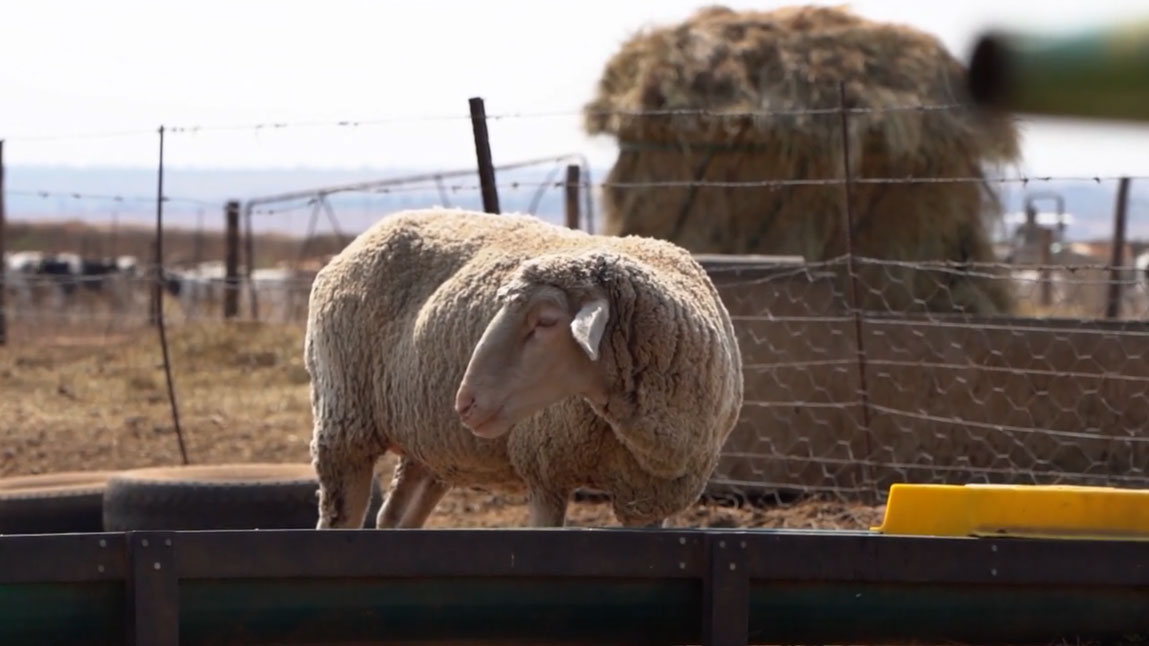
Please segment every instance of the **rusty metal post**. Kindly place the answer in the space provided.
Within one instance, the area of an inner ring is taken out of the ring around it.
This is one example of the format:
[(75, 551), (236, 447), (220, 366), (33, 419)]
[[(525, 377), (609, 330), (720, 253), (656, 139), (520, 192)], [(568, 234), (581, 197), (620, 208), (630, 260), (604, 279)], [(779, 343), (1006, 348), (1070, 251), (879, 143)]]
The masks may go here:
[(474, 97), (469, 99), (470, 112), (472, 124), (484, 212), (498, 214), (500, 210), (487, 126), (484, 103), (482, 97)]
[[(851, 155), (849, 131), (849, 118), (845, 82), (839, 82), (839, 111), (842, 142), (842, 159), (844, 184), (843, 233), (847, 258), (849, 279), (847, 283), (849, 304), (852, 311), (858, 376), (858, 392), (860, 401), (862, 420), (862, 429), (867, 454), (866, 461), (872, 459), (873, 452), (866, 356), (859, 289), (854, 250), (856, 231), (856, 219), (854, 211), (854, 183), (850, 160)], [(870, 484), (875, 485), (875, 489), (870, 492), (880, 498), (881, 494), (876, 487), (876, 483), (869, 466), (863, 466), (863, 472)]]
[(1114, 214), (1114, 229), (1110, 265), (1110, 279), (1105, 317), (1111, 319), (1119, 318), (1122, 293), (1121, 272), (1126, 235), (1126, 229), (1127, 211), (1130, 179), (1122, 176), (1119, 181)]
[(7, 317), (5, 297), (6, 289), (5, 279), (7, 251), (6, 242), (6, 216), (5, 193), (5, 174), (3, 152), (4, 140), (0, 139), (0, 262), (3, 262), (3, 267), (0, 267), (0, 346), (7, 345)]
[(567, 166), (566, 172), (565, 189), (565, 204), (564, 213), (566, 226), (572, 229), (580, 229), (580, 204), (579, 200), (580, 168), (578, 165), (572, 164)]
[(239, 296), (239, 272), (240, 242), (239, 220), (240, 204), (237, 200), (228, 200), (225, 206), (226, 227), (225, 232), (225, 264), (226, 268), (224, 300), (224, 319), (234, 319), (238, 314)]

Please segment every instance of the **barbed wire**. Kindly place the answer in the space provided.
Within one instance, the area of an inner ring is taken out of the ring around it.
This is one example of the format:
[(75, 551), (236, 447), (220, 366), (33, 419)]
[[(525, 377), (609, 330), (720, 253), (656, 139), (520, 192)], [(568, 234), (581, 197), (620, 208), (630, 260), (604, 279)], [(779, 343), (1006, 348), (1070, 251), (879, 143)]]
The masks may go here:
[(269, 215), (295, 213), (314, 205), (317, 201), (313, 199), (301, 204), (293, 206), (274, 208), (253, 208), (250, 212), (254, 215)]
[[(855, 263), (945, 272), (955, 274), (972, 274), (978, 277), (994, 278), (1001, 275), (990, 271), (980, 273), (975, 270), (983, 269), (987, 270), (1020, 269), (1040, 271), (1065, 271), (1074, 272), (1091, 270), (1100, 271), (1109, 271), (1115, 269), (1130, 269), (1131, 265), (1114, 265), (1106, 263), (1022, 263), (975, 261), (962, 262), (947, 260), (925, 260), (911, 261), (887, 259), (855, 255)], [(815, 264), (819, 266), (833, 266), (845, 262), (845, 256)], [(1111, 279), (1106, 279), (1102, 282), (1111, 283)], [(1081, 282), (1089, 282), (1084, 279), (1077, 279)]]
[[(747, 110), (718, 110), (699, 108), (634, 110), (617, 109), (565, 110), (530, 112), (514, 112), (487, 114), (485, 118), (489, 121), (570, 117), (598, 117), (611, 116), (634, 117), (686, 117), (691, 116), (721, 118), (760, 118), (827, 115), (844, 113), (851, 114), (877, 114), (893, 112), (929, 112), (976, 108), (975, 104), (961, 103), (931, 104), (844, 108), (806, 108)], [(473, 118), (468, 114), (448, 115), (413, 115), (356, 119), (314, 120), (270, 122), (239, 124), (178, 126), (172, 128), (172, 132), (191, 133), (219, 131), (266, 130), (319, 127), (351, 128), (392, 124), (443, 121), (464, 121)]]
[[(141, 202), (154, 204), (157, 196), (106, 194), (95, 194), (71, 191), (62, 191), (31, 189), (4, 190), (6, 195), (29, 197), (38, 197), (46, 199), (53, 198), (63, 198), (81, 200), (95, 200), (121, 202)], [(213, 202), (196, 198), (163, 195), (164, 203), (172, 202), (194, 204), (200, 206), (207, 206), (216, 207), (223, 202)]]
[[(1149, 179), (1149, 175), (1112, 175), (1066, 176), (1049, 175), (1043, 176), (993, 177), (871, 177), (808, 179), (781, 179), (734, 181), (694, 180), (672, 180), (627, 182), (623, 181), (581, 182), (569, 184), (580, 189), (626, 188), (631, 189), (708, 187), (713, 188), (781, 188), (789, 186), (836, 186), (848, 183), (868, 185), (910, 184), (1013, 183), (1019, 184), (1061, 182), (1092, 182), (1097, 184), (1124, 179), (1139, 180)], [(495, 189), (518, 190), (542, 187), (559, 188), (569, 185), (564, 181), (545, 182), (535, 181), (515, 181), (497, 183)], [(361, 192), (398, 193), (426, 191), (438, 188), (432, 185), (403, 185), (373, 189), (365, 189)], [(454, 192), (482, 190), (481, 184), (445, 184), (444, 189)]]
[[(615, 116), (637, 118), (650, 117), (764, 118), (842, 114), (877, 114), (897, 112), (936, 112), (979, 108), (973, 103), (940, 103), (858, 107), (799, 108), (722, 110), (703, 108), (681, 108), (638, 110), (616, 109), (573, 109), (535, 112), (521, 111), (488, 114), (484, 117), (489, 121), (570, 117), (604, 117)], [(429, 115), (398, 115), (362, 118), (308, 119), (293, 121), (272, 121), (225, 124), (201, 124), (164, 126), (168, 134), (195, 134), (205, 132), (250, 131), (256, 132), (302, 128), (354, 128), (407, 123), (453, 121), (469, 121), (472, 117), (467, 113)], [(16, 134), (0, 137), (7, 141), (24, 142), (76, 139), (108, 138), (155, 135), (155, 129), (87, 131), (60, 134), (48, 133)]]
[(57, 141), (83, 139), (115, 138), (141, 136), (156, 136), (156, 129), (144, 130), (138, 130), (83, 131), (67, 133), (18, 134), (0, 137), (7, 142)]

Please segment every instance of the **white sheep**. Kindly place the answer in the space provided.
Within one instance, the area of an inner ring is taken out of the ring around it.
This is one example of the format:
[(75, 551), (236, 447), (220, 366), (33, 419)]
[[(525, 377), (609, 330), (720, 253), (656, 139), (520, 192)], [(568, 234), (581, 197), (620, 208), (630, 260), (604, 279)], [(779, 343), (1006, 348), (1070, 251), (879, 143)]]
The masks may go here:
[(651, 238), (597, 236), (556, 226), (522, 214), (493, 215), (459, 210), (431, 209), (396, 213), (371, 226), (317, 273), (310, 295), (304, 357), (310, 377), (314, 432), (310, 450), (319, 480), (319, 529), (362, 527), (374, 464), (388, 450), (400, 456), (386, 501), (376, 517), (376, 527), (421, 527), (442, 496), (454, 485), (526, 492), (531, 526), (564, 526), (569, 495), (583, 486), (611, 493), (615, 516), (623, 526), (665, 525), (666, 518), (697, 501), (743, 405), (741, 355), (729, 315), (707, 274), (685, 249)]

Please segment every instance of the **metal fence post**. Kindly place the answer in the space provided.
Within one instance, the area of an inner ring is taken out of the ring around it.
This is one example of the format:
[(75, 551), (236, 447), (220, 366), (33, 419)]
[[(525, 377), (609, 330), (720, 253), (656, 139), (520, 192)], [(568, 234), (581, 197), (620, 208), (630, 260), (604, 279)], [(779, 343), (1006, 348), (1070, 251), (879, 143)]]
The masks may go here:
[(1126, 237), (1126, 224), (1130, 177), (1122, 177), (1119, 182), (1114, 214), (1114, 229), (1110, 265), (1110, 279), (1105, 317), (1111, 319), (1119, 318), (1122, 293), (1121, 273), (1120, 268), (1123, 263), (1123, 254)]
[[(855, 249), (857, 223), (854, 208), (854, 182), (851, 158), (848, 103), (845, 82), (839, 82), (839, 112), (842, 141), (843, 201), (843, 235), (848, 268), (847, 293), (852, 314), (855, 340), (855, 353), (858, 377), (858, 393), (866, 451), (866, 461), (872, 459), (874, 452), (873, 445), (865, 344), (862, 308), (863, 304), (857, 272)], [(868, 493), (871, 498), (880, 499), (882, 494), (878, 489), (878, 484), (870, 467), (863, 465), (862, 470), (863, 476), (872, 489)]]
[(224, 311), (224, 319), (234, 319), (238, 314), (239, 294), (239, 264), (240, 248), (239, 218), (240, 204), (235, 200), (229, 200), (225, 206), (226, 229), (225, 234), (225, 263), (226, 267)]
[(482, 97), (469, 98), (470, 109), (481, 190), (484, 211), (488, 213), (499, 213), (500, 209), (487, 127), (484, 103)]
[(581, 220), (579, 198), (580, 166), (573, 164), (567, 166), (566, 172), (564, 213), (566, 226), (572, 229), (579, 229)]

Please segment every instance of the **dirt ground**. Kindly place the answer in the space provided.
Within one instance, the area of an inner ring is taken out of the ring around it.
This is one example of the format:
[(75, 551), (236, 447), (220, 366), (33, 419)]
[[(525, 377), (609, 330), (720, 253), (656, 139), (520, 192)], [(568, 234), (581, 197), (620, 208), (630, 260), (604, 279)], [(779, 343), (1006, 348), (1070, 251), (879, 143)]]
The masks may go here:
[[(157, 329), (145, 327), (116, 333), (73, 334), (26, 325), (12, 329), (12, 341), (0, 353), (0, 477), (68, 470), (116, 469), (180, 464)], [(247, 462), (307, 462), (311, 425), (307, 374), (302, 365), (302, 327), (295, 325), (216, 323), (171, 324), (167, 331), (180, 420), (190, 462), (204, 464)], [(808, 500), (782, 505), (735, 507), (700, 503), (671, 520), (678, 527), (767, 527), (863, 529), (880, 523), (883, 509), (829, 500)], [(470, 490), (454, 490), (440, 504), (427, 524), (432, 527), (505, 527), (525, 524), (527, 511), (520, 496)], [(576, 526), (617, 526), (607, 502), (571, 502), (569, 524)], [(391, 460), (386, 458), (379, 466), (389, 480)]]

